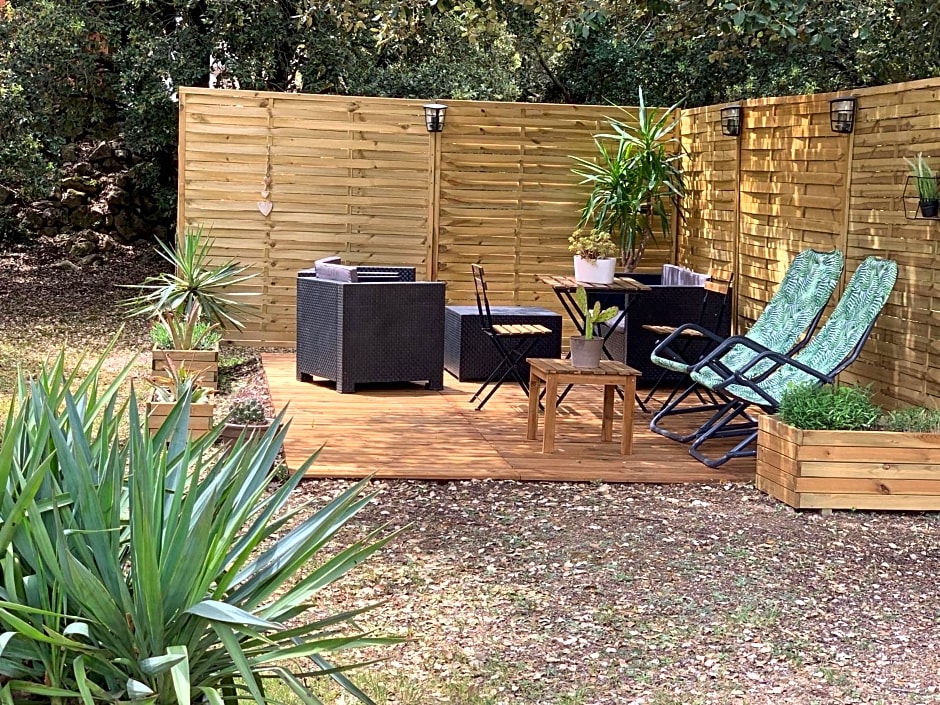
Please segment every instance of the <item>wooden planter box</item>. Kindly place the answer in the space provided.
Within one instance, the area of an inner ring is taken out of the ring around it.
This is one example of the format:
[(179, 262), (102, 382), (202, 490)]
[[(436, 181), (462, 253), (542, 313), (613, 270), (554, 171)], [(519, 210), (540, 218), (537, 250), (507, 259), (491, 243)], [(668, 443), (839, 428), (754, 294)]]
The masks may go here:
[(217, 345), (214, 350), (188, 350), (162, 349), (152, 348), (152, 371), (157, 372), (164, 372), (167, 368), (166, 362), (168, 358), (172, 360), (174, 367), (178, 370), (182, 367), (196, 374), (195, 380), (201, 386), (208, 389), (217, 389), (218, 381), (219, 349)]
[(758, 417), (759, 428), (756, 470), (756, 487), (797, 509), (866, 509), (940, 511), (940, 435), (878, 431), (822, 431), (797, 429), (782, 422), (775, 416), (762, 415)]
[[(190, 405), (189, 434), (191, 438), (196, 439), (204, 435), (212, 427), (215, 407), (215, 402), (199, 402)], [(148, 401), (146, 407), (148, 429), (153, 436), (167, 418), (175, 405), (175, 402), (160, 402)]]

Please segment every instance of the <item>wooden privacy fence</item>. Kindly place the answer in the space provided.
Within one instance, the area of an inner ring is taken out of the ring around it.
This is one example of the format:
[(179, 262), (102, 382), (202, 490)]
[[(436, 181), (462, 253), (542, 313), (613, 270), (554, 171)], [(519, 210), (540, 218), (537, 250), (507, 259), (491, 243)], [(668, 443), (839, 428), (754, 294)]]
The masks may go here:
[[(253, 345), (294, 345), (295, 274), (318, 258), (338, 253), (352, 263), (405, 264), (448, 283), (448, 303), (471, 303), (470, 262), (485, 264), (496, 302), (556, 306), (553, 295), (535, 281), (538, 273), (570, 273), (567, 242), (587, 193), (571, 172), (572, 156), (594, 155), (593, 134), (603, 130), (606, 116), (626, 117), (611, 107), (449, 101), (444, 132), (429, 135), (423, 124), (422, 101), (187, 89), (181, 91), (179, 224), (210, 226), (219, 258), (235, 257), (262, 275), (251, 282), (263, 315), (236, 339)], [(860, 360), (843, 377), (848, 380), (874, 384), (885, 404), (920, 403), (940, 396), (940, 344), (937, 340), (940, 222), (914, 218), (916, 203), (902, 198), (908, 173), (903, 158), (925, 153), (940, 167), (940, 79), (851, 91), (859, 101), (854, 133), (831, 132), (828, 94), (745, 101), (741, 137), (721, 136), (718, 105), (685, 110), (680, 125), (689, 184), (684, 220), (675, 239), (663, 233), (643, 264), (651, 269), (674, 259), (699, 271), (735, 275), (736, 325), (743, 330), (760, 314), (794, 254), (807, 247), (844, 250), (847, 276), (870, 253), (894, 258), (901, 264), (898, 284)]]
[(830, 128), (829, 102), (836, 94), (761, 99), (743, 102), (744, 116), (740, 138), (721, 136), (718, 105), (684, 111), (681, 129), (690, 180), (686, 219), (678, 238), (678, 261), (698, 269), (734, 270), (736, 277), (736, 323), (742, 331), (757, 317), (776, 288), (789, 261), (802, 248), (842, 249), (847, 258), (843, 284), (865, 256), (876, 255), (893, 258), (899, 262), (899, 281), (861, 357), (841, 379), (874, 386), (885, 405), (922, 404), (940, 398), (940, 344), (938, 340), (938, 305), (940, 221), (915, 218), (916, 198), (903, 199), (908, 170), (903, 158), (929, 154), (934, 167), (940, 166), (940, 78), (852, 91), (858, 102), (855, 130), (850, 134), (836, 134)]
[[(594, 156), (593, 135), (606, 129), (605, 116), (628, 117), (611, 106), (595, 106), (449, 101), (444, 132), (430, 134), (425, 128), (422, 101), (195, 89), (180, 90), (180, 143), (179, 226), (210, 227), (218, 258), (236, 258), (260, 274), (244, 288), (258, 294), (261, 317), (231, 339), (253, 345), (295, 345), (295, 274), (321, 257), (338, 254), (351, 263), (398, 264), (416, 267), (420, 277), (447, 281), (449, 303), (472, 303), (471, 263), (484, 263), (495, 302), (557, 305), (551, 290), (537, 282), (536, 274), (571, 272), (567, 239), (576, 225), (586, 192), (572, 172), (572, 156)], [(660, 234), (643, 263), (655, 267), (674, 260), (673, 237)]]

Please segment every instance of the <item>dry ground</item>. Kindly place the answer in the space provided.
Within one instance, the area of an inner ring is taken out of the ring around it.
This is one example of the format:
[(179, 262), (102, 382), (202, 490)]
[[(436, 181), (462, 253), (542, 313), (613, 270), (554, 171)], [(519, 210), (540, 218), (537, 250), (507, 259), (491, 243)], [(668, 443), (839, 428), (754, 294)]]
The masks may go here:
[[(406, 705), (551, 703), (561, 705), (624, 704), (690, 705), (700, 703), (940, 703), (940, 603), (937, 586), (940, 563), (940, 514), (841, 512), (829, 516), (794, 512), (746, 485), (670, 486), (488, 482), (376, 482), (377, 499), (349, 528), (355, 534), (386, 523), (403, 531), (385, 550), (322, 596), (322, 612), (382, 600), (386, 603), (363, 620), (363, 626), (412, 638), (392, 650), (390, 659), (359, 676), (380, 703)], [(50, 353), (65, 345), (73, 357), (84, 347), (100, 348), (122, 321), (114, 302), (127, 294), (113, 284), (139, 281), (158, 264), (146, 254), (130, 251), (115, 254), (99, 269), (81, 273), (47, 269), (56, 253), (41, 250), (0, 253), (0, 398), (6, 396), (16, 361), (35, 367)], [(122, 359), (148, 348), (142, 322), (126, 328), (114, 358)], [(346, 482), (304, 482), (295, 500), (332, 497)], [(240, 384), (263, 389), (263, 378), (249, 359), (239, 369)]]

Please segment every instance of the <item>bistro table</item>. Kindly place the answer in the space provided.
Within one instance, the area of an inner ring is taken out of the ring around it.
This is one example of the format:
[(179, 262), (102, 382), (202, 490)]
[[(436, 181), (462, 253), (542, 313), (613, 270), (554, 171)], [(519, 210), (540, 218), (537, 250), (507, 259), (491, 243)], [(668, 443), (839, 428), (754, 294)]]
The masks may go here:
[[(607, 331), (604, 335), (603, 353), (607, 359), (615, 359), (606, 346), (607, 341), (617, 330), (620, 323), (624, 321), (634, 295), (638, 293), (652, 291), (651, 287), (627, 276), (616, 276), (611, 284), (580, 282), (570, 276), (563, 276), (542, 274), (537, 276), (538, 280), (552, 288), (569, 318), (573, 323), (580, 334), (584, 336), (585, 324), (585, 315), (576, 304), (575, 295), (578, 288), (582, 287), (586, 290), (589, 300), (592, 293), (622, 293), (624, 297), (624, 304), (618, 316), (610, 323)], [(634, 395), (642, 411), (646, 413), (647, 409), (639, 395)], [(563, 391), (559, 401), (563, 400), (572, 385), (570, 385)], [(619, 387), (616, 392), (621, 396), (622, 392)]]
[(537, 275), (538, 279), (552, 288), (567, 314), (581, 335), (585, 332), (585, 315), (576, 304), (575, 293), (580, 286), (586, 290), (589, 298), (592, 293), (615, 293), (622, 292), (624, 296), (624, 304), (617, 318), (610, 323), (608, 331), (604, 336), (605, 345), (603, 349), (607, 359), (614, 359), (606, 347), (606, 342), (625, 318), (634, 294), (651, 291), (651, 287), (641, 283), (630, 277), (615, 277), (614, 281), (610, 284), (579, 282), (570, 276), (544, 275)]

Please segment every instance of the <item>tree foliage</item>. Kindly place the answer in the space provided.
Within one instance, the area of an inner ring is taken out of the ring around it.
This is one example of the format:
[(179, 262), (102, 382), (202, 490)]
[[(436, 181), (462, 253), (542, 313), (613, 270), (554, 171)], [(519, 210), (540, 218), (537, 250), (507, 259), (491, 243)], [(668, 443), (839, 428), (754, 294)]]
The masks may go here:
[(144, 158), (139, 176), (153, 193), (162, 194), (168, 215), (174, 207), (178, 86), (208, 84), (263, 90), (433, 98), (628, 103), (642, 85), (651, 103), (696, 105), (760, 95), (836, 90), (940, 75), (940, 23), (930, 21), (936, 0), (469, 0), (337, 0), (326, 4), (312, 0), (261, 0), (241, 4), (226, 0), (69, 0), (6, 0), (0, 8), (0, 184), (37, 195), (59, 163), (62, 144), (78, 139), (105, 139), (121, 133), (134, 153)]

